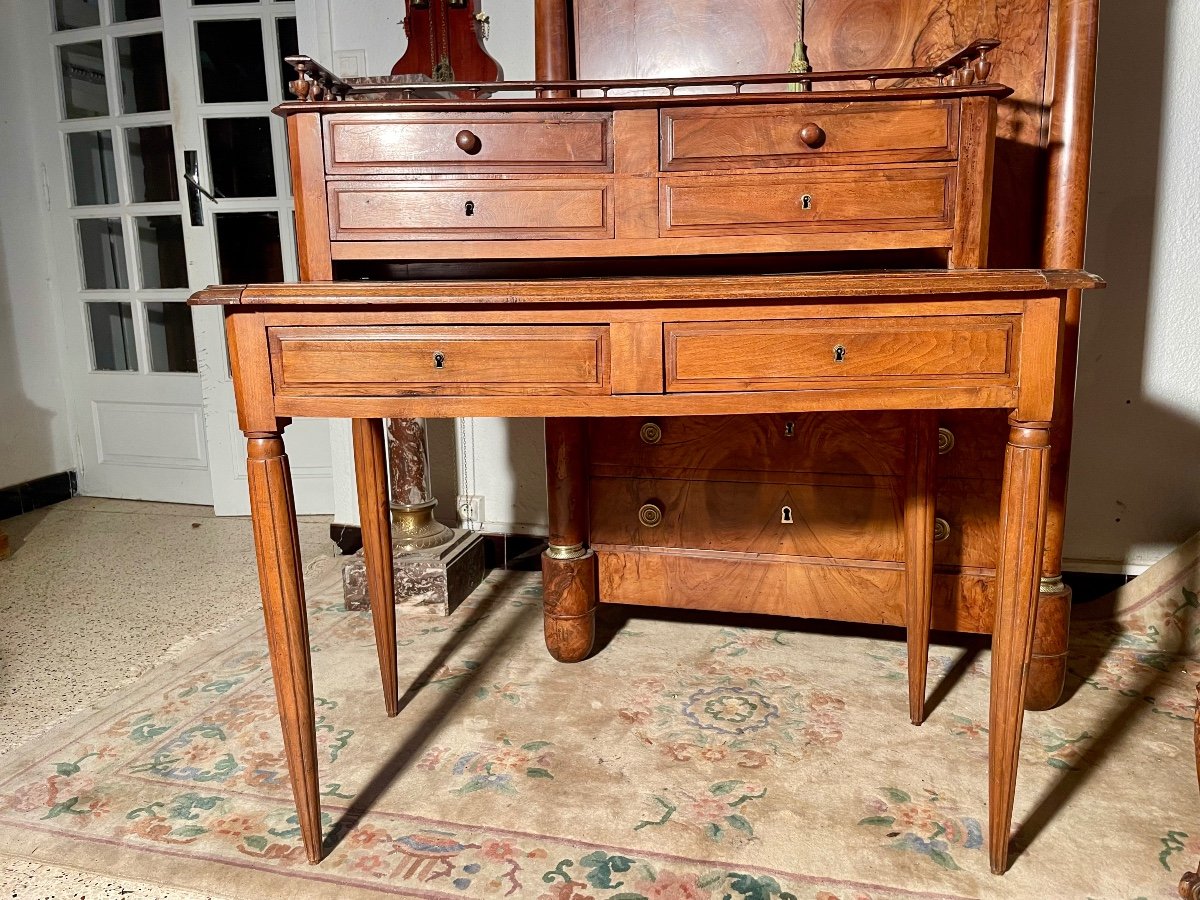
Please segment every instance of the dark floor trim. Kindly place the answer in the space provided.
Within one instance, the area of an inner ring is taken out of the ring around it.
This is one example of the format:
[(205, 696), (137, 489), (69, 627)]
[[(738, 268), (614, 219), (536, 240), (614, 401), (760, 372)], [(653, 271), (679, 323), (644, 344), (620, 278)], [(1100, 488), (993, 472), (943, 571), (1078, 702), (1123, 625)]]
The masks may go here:
[[(541, 555), (547, 544), (546, 537), (521, 534), (484, 533), (484, 570), (501, 569), (535, 571), (540, 570)], [(361, 530), (358, 526), (330, 524), (330, 537), (342, 555), (351, 555), (362, 548)]]
[(58, 473), (0, 489), (0, 520), (10, 518), (69, 499), (78, 493), (77, 476), (74, 470)]

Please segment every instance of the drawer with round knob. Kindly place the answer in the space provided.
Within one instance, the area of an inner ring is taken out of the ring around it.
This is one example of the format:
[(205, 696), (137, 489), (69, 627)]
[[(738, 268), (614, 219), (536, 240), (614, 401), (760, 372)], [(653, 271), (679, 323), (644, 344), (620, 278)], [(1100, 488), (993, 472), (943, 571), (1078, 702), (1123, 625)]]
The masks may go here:
[(514, 112), (464, 115), (452, 113), (335, 114), (324, 116), (326, 172), (331, 175), (360, 175), (406, 173), (437, 173), (612, 172), (612, 113), (583, 111), (536, 113)]
[(681, 171), (813, 165), (841, 165), (946, 161), (956, 158), (958, 139), (957, 104), (945, 101), (914, 101), (903, 103), (768, 104), (751, 106), (666, 108), (660, 112), (661, 170)]

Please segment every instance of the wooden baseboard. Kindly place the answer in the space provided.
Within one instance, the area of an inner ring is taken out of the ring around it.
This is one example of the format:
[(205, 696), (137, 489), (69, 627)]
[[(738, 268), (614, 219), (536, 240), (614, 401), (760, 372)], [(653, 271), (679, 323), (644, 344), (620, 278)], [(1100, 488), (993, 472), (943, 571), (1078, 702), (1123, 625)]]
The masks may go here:
[[(540, 571), (541, 555), (545, 549), (547, 541), (545, 536), (537, 535), (483, 532), (485, 558), (484, 563), (485, 571), (497, 569)], [(337, 546), (341, 555), (351, 555), (362, 548), (361, 532), (358, 526), (335, 524), (330, 524), (330, 538)]]

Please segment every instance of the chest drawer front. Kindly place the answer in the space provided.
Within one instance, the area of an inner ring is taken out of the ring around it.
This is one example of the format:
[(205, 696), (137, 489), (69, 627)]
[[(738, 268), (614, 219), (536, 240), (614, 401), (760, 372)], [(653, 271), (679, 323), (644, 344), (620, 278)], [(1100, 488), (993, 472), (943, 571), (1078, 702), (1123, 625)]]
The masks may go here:
[(952, 223), (954, 168), (937, 166), (887, 171), (779, 173), (739, 176), (668, 176), (661, 179), (661, 236), (711, 236), (846, 231), (946, 229)]
[(664, 172), (744, 167), (869, 164), (953, 160), (957, 153), (957, 102), (926, 102), (873, 104), (781, 104), (751, 107), (706, 107), (665, 109), (660, 112), (661, 166)]
[(420, 113), (379, 115), (333, 114), (324, 118), (327, 173), (334, 175), (358, 174), (490, 172), (496, 173), (612, 171), (612, 114), (603, 112), (516, 113), (459, 115), (455, 114)]
[(665, 327), (667, 392), (798, 389), (839, 379), (858, 382), (885, 379), (899, 386), (906, 382), (925, 383), (945, 376), (960, 382), (966, 376), (993, 383), (1009, 383), (1015, 318), (1004, 316), (941, 316), (900, 318), (791, 320), (744, 322), (667, 323)]
[(907, 414), (888, 412), (838, 412), (824, 413), (721, 416), (681, 416), (590, 419), (588, 424), (590, 440), (589, 461), (593, 473), (605, 475), (646, 475), (713, 480), (777, 480), (780, 473), (886, 477), (903, 474), (904, 454)]
[[(697, 482), (683, 479), (593, 477), (590, 481), (590, 538), (595, 547), (647, 547), (768, 554), (826, 559), (896, 561), (903, 559), (902, 502), (898, 486), (887, 481), (856, 486), (824, 483), (732, 482)], [(649, 518), (642, 512), (649, 505), (658, 512)]]
[(371, 181), (329, 181), (330, 229), (332, 240), (442, 240), (458, 238), (481, 240), (604, 238), (613, 237), (611, 184), (607, 181), (489, 180), (462, 180), (446, 181), (375, 182)]
[(416, 326), (320, 327), (272, 328), (270, 334), (273, 378), (280, 396), (364, 396), (609, 394), (608, 339), (606, 326), (454, 326), (441, 329)]

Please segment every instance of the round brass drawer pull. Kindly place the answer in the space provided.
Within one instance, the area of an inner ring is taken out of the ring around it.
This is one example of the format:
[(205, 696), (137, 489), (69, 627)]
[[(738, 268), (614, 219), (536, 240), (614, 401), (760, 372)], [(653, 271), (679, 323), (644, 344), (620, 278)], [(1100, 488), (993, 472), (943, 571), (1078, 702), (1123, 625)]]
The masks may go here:
[(801, 141), (810, 148), (816, 148), (821, 146), (825, 142), (826, 134), (822, 128), (815, 123), (810, 122), (802, 127), (800, 134)]
[(938, 543), (946, 541), (950, 537), (951, 527), (947, 520), (939, 517), (934, 521), (934, 542)]
[(662, 523), (664, 512), (662, 507), (657, 503), (651, 501), (646, 503), (639, 509), (638, 516), (639, 522), (644, 526), (650, 528), (658, 527)]
[(938, 431), (938, 451), (939, 455), (944, 455), (950, 453), (955, 446), (956, 440), (953, 432), (949, 429), (941, 426)]
[(465, 129), (458, 132), (455, 139), (456, 145), (464, 152), (468, 154), (474, 155), (480, 152), (482, 145), (481, 139), (474, 133)]
[(642, 425), (639, 433), (642, 441), (648, 445), (658, 444), (662, 438), (662, 428), (655, 422), (647, 422)]

